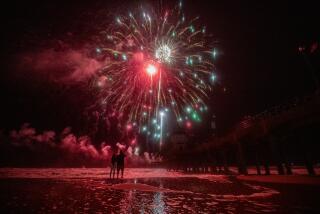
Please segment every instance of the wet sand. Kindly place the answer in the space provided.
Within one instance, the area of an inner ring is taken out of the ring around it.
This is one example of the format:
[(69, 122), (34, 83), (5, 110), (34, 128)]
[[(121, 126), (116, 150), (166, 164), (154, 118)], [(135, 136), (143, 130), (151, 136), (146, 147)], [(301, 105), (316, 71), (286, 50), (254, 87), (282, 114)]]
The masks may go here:
[[(220, 213), (319, 213), (320, 203), (320, 185), (278, 184), (239, 180), (232, 176), (178, 175), (171, 176), (170, 172), (149, 170), (138, 173), (134, 169), (127, 171), (128, 178), (115, 180), (106, 179), (106, 171), (102, 170), (98, 173), (86, 169), (73, 176), (68, 175), (51, 178), (55, 175), (45, 177), (43, 171), (35, 175), (36, 169), (27, 176), (10, 176), (2, 171), (0, 178), (0, 213)], [(150, 176), (154, 174), (158, 176)]]

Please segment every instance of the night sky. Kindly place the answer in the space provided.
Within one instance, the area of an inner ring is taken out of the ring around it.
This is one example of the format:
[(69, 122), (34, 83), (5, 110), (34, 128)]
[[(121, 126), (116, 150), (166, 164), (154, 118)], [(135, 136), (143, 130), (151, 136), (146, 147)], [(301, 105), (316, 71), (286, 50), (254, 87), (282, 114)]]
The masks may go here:
[[(212, 100), (213, 109), (218, 119), (218, 125), (222, 131), (226, 130), (245, 115), (258, 113), (275, 105), (287, 102), (297, 96), (301, 96), (310, 93), (315, 87), (309, 71), (298, 50), (299, 46), (304, 45), (308, 50), (314, 42), (319, 42), (319, 13), (315, 3), (300, 2), (300, 4), (294, 4), (289, 1), (234, 1), (190, 1), (184, 1), (186, 15), (194, 16), (200, 15), (201, 22), (205, 23), (208, 30), (219, 43), (219, 57), (217, 63), (218, 81), (222, 88), (226, 88), (226, 92), (218, 91)], [(0, 98), (1, 102), (0, 113), (0, 128), (7, 130), (18, 127), (25, 122), (29, 122), (38, 129), (49, 129), (60, 130), (69, 125), (80, 131), (84, 131), (86, 120), (82, 113), (85, 106), (90, 100), (88, 93), (83, 89), (71, 86), (59, 86), (47, 80), (46, 74), (36, 75), (29, 69), (19, 66), (19, 56), (48, 47), (55, 46), (60, 41), (73, 47), (78, 47), (90, 42), (99, 25), (110, 20), (101, 20), (104, 14), (124, 10), (134, 4), (144, 4), (144, 1), (112, 1), (10, 1), (10, 4), (2, 3), (1, 10), (1, 47)], [(314, 54), (310, 54), (310, 58), (315, 68), (319, 70), (319, 48)], [(155, 5), (160, 1), (150, 1)], [(167, 1), (163, 1), (162, 5), (166, 5)]]

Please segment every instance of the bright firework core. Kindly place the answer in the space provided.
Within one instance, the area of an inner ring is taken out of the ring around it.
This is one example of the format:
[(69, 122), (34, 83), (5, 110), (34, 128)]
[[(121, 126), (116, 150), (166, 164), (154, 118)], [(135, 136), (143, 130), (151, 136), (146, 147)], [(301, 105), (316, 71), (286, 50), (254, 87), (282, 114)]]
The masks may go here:
[(171, 52), (172, 52), (170, 47), (167, 45), (162, 45), (160, 46), (156, 49), (155, 56), (160, 62), (168, 62), (169, 64), (171, 57)]
[(157, 67), (156, 66), (152, 64), (148, 64), (146, 68), (146, 72), (151, 76), (155, 74), (157, 71)]

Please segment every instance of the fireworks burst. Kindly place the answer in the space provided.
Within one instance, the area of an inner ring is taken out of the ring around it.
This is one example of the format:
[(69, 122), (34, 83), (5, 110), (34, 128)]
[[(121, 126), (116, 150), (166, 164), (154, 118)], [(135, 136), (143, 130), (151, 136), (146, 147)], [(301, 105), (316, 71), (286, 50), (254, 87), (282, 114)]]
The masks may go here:
[(212, 88), (212, 83), (215, 78), (213, 62), (217, 52), (209, 43), (205, 28), (197, 25), (197, 18), (187, 21), (182, 9), (181, 1), (173, 10), (160, 12), (146, 11), (131, 12), (126, 16), (117, 16), (114, 23), (106, 31), (102, 32), (103, 38), (97, 49), (97, 54), (106, 57), (106, 63), (99, 73), (95, 81), (96, 85), (99, 89), (99, 102), (104, 105), (109, 105), (118, 111), (129, 115), (129, 122), (139, 124), (139, 130), (149, 134), (155, 130), (154, 137), (161, 141), (162, 135), (162, 126), (165, 115), (170, 111), (176, 118), (178, 123), (183, 124), (187, 127), (191, 126), (191, 121), (201, 122), (200, 113), (207, 110), (206, 102), (208, 94)]

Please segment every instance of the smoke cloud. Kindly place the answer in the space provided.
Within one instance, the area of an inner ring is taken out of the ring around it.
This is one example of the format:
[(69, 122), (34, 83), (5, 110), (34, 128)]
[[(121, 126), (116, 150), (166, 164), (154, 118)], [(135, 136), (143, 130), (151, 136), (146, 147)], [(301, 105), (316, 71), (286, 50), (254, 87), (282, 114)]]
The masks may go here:
[(8, 136), (2, 133), (2, 136), (0, 140), (0, 154), (3, 160), (0, 163), (5, 166), (13, 166), (18, 165), (29, 166), (30, 163), (33, 166), (43, 165), (50, 166), (104, 166), (108, 164), (113, 153), (120, 149), (125, 152), (126, 158), (126, 164), (133, 166), (149, 164), (154, 161), (161, 161), (153, 155), (146, 152), (142, 154), (140, 154), (138, 146), (132, 145), (127, 146), (119, 142), (113, 147), (106, 142), (101, 142), (99, 146), (94, 145), (90, 137), (86, 135), (78, 136), (72, 132), (71, 127), (65, 127), (59, 134), (52, 130), (46, 130), (40, 133), (28, 123), (24, 123), (18, 130), (11, 130)]
[(51, 49), (40, 50), (36, 52), (32, 52), (21, 54), (19, 57), (19, 70), (24, 71), (26, 70), (34, 72), (35, 74), (42, 75), (48, 78), (52, 81), (60, 82), (69, 84), (82, 82), (87, 80), (93, 76), (102, 66), (102, 62), (99, 62), (97, 59), (90, 57), (90, 51), (84, 48), (82, 49), (77, 49), (65, 48), (60, 49), (50, 48)]

